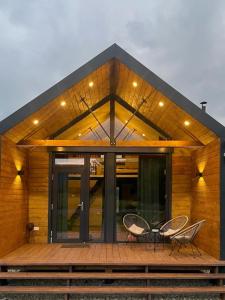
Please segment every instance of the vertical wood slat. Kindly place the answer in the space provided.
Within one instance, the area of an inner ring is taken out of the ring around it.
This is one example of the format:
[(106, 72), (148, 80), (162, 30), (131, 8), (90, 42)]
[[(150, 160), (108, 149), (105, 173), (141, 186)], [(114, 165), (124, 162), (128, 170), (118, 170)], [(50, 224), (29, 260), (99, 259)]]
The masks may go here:
[(176, 150), (172, 156), (172, 212), (172, 218), (181, 215), (187, 215), (190, 219), (190, 210), (192, 198), (191, 189), (191, 157), (189, 152), (187, 156), (182, 152)]
[[(199, 233), (196, 239), (197, 245), (212, 256), (219, 258), (220, 254), (220, 183), (220, 173), (220, 142), (218, 138), (202, 149), (199, 149), (193, 152), (192, 161), (192, 168), (193, 172), (192, 177), (192, 195), (193, 199), (191, 209), (191, 217), (193, 222), (203, 219), (207, 220)], [(203, 172), (203, 177), (199, 178), (196, 174), (199, 172)]]
[[(27, 234), (26, 227), (28, 220), (27, 213), (28, 215), (28, 191), (27, 178), (28, 174), (27, 163), (27, 151), (16, 148), (15, 144), (5, 137), (1, 137), (0, 150), (0, 209), (1, 213), (0, 226), (0, 255), (3, 255), (13, 250), (27, 242)], [(24, 176), (20, 176), (16, 173), (20, 170), (24, 171)]]
[(29, 152), (29, 222), (33, 222), (35, 226), (39, 227), (39, 231), (32, 231), (30, 237), (30, 243), (47, 243), (48, 239), (48, 208), (49, 186), (49, 153), (45, 150), (35, 150)]

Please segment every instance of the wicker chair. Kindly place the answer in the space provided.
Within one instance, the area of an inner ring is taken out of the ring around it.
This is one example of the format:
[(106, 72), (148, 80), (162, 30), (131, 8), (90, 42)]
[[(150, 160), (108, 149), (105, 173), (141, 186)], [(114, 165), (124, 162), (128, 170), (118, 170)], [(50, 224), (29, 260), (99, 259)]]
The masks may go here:
[(163, 239), (163, 244), (165, 241), (165, 239), (170, 237), (176, 234), (183, 229), (188, 222), (188, 217), (184, 215), (183, 216), (179, 216), (172, 219), (167, 222), (162, 226), (161, 227), (159, 233), (160, 235)]
[(139, 240), (140, 237), (147, 237), (147, 236), (150, 232), (150, 226), (146, 220), (142, 217), (136, 214), (126, 214), (123, 218), (123, 222), (124, 226), (129, 233), (133, 236)]
[(193, 256), (195, 256), (194, 249), (195, 248), (199, 254), (200, 256), (201, 254), (201, 253), (197, 246), (192, 243), (194, 239), (204, 223), (205, 223), (205, 220), (202, 220), (182, 230), (178, 233), (174, 235), (170, 238), (173, 244), (172, 247), (170, 254), (171, 256), (176, 247), (178, 247), (178, 252), (179, 252), (182, 246), (187, 246), (185, 245), (190, 244), (192, 250)]

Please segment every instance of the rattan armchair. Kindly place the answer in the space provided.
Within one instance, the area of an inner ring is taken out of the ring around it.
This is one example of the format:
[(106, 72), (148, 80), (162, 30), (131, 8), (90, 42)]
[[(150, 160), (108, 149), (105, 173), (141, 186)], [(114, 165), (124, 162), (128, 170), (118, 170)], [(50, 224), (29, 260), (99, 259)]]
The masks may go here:
[(194, 239), (204, 223), (205, 223), (205, 220), (202, 220), (184, 229), (171, 237), (172, 245), (172, 246), (170, 254), (171, 256), (173, 252), (178, 246), (178, 252), (179, 252), (182, 246), (186, 246), (188, 244), (190, 245), (192, 250), (193, 256), (195, 256), (194, 248), (196, 249), (199, 255), (201, 255), (201, 253), (197, 246), (196, 245), (192, 243)]
[(163, 225), (161, 227), (159, 233), (160, 235), (163, 239), (163, 244), (164, 246), (165, 239), (170, 237), (176, 234), (182, 230), (185, 227), (189, 220), (187, 216), (183, 215), (182, 216), (178, 216), (168, 221)]
[(146, 237), (150, 232), (150, 226), (146, 220), (142, 217), (140, 215), (134, 214), (126, 214), (123, 218), (123, 222), (124, 226), (128, 232), (138, 240), (141, 237)]
[(183, 229), (188, 222), (188, 217), (184, 215), (183, 216), (179, 216), (172, 219), (167, 222), (161, 226), (160, 231), (160, 235), (164, 237), (170, 237), (174, 235)]

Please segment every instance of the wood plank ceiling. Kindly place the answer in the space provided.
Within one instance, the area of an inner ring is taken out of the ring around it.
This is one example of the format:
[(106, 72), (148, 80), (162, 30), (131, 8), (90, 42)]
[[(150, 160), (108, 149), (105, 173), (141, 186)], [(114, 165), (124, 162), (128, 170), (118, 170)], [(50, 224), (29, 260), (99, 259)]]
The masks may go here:
[[(108, 95), (115, 94), (124, 100), (129, 104), (136, 109), (140, 104), (143, 98), (147, 99), (141, 108), (139, 112), (170, 135), (175, 140), (186, 140), (199, 141), (206, 145), (217, 137), (215, 134), (196, 120), (186, 113), (152, 86), (119, 61), (114, 59), (103, 65), (95, 71), (46, 105), (4, 134), (16, 143), (24, 139), (45, 139), (64, 126), (87, 109), (84, 104), (80, 101), (80, 96), (84, 96), (89, 106), (92, 106)], [(81, 132), (82, 135), (88, 132), (89, 127), (96, 128), (98, 124), (91, 115), (70, 129), (69, 128), (65, 134), (61, 134), (58, 138), (77, 139), (77, 133)], [(154, 131), (148, 128), (135, 117), (129, 125), (129, 128), (133, 128), (145, 134), (147, 139), (155, 139), (157, 136)], [(97, 110), (96, 114), (102, 123), (108, 118), (109, 112), (109, 105), (107, 104)], [(116, 117), (123, 122), (132, 114), (116, 104)], [(189, 121), (189, 126), (184, 126), (184, 121)], [(39, 121), (37, 125), (32, 124), (35, 119)], [(93, 87), (89, 86), (90, 82), (93, 82)], [(163, 102), (163, 106), (159, 106), (159, 102)], [(65, 106), (60, 105), (64, 100)]]

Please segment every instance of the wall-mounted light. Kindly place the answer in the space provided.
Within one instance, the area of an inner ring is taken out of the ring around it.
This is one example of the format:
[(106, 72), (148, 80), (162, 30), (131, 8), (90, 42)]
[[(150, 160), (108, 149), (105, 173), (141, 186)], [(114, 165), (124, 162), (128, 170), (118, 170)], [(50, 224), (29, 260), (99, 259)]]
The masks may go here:
[(17, 171), (17, 175), (22, 176), (24, 175), (24, 170), (22, 169)]
[(196, 175), (196, 177), (200, 177), (199, 178), (203, 177), (203, 173), (201, 172), (197, 172)]

